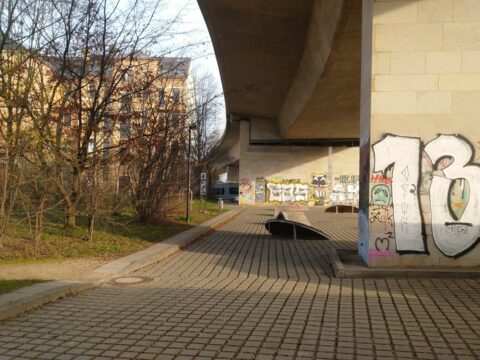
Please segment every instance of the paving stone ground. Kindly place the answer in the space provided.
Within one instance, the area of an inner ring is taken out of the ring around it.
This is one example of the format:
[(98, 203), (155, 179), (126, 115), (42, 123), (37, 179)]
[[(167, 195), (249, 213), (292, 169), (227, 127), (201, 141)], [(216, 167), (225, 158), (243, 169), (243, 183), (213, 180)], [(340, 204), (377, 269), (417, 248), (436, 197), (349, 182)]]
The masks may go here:
[[(476, 280), (436, 279), (334, 279), (326, 257), (328, 246), (355, 248), (356, 244), (345, 234), (345, 239), (331, 242), (310, 240), (291, 241), (274, 238), (267, 234), (262, 222), (273, 216), (273, 208), (256, 208), (247, 210), (217, 232), (167, 260), (137, 272), (154, 280), (148, 283), (132, 286), (107, 285), (54, 303), (12, 320), (0, 323), (0, 359), (282, 359), (478, 359), (480, 355), (480, 284)], [(337, 222), (345, 227), (354, 226), (344, 215), (328, 214), (322, 218), (325, 223)]]

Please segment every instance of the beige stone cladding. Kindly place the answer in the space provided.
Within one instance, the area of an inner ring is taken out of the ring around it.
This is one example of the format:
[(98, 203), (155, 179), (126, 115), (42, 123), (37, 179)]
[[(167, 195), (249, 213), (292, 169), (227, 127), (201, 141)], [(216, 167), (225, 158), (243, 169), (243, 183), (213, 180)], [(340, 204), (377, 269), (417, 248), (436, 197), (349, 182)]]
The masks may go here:
[(480, 28), (480, 0), (436, 0), (398, 1), (364, 0), (363, 41), (364, 49), (372, 49), (362, 60), (363, 71), (362, 88), (364, 95), (362, 105), (362, 144), (365, 148), (370, 146), (369, 193), (360, 215), (362, 233), (359, 250), (371, 266), (409, 265), (414, 266), (467, 266), (480, 265), (480, 195)]

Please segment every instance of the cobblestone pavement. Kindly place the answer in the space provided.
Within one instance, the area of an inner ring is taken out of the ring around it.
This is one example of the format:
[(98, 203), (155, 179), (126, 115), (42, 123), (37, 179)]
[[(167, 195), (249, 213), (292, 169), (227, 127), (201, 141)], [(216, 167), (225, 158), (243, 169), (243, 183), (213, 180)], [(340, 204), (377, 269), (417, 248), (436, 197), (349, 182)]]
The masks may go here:
[(330, 277), (331, 271), (325, 258), (326, 246), (355, 247), (353, 241), (292, 241), (270, 238), (264, 229), (263, 221), (272, 216), (273, 209), (263, 208), (248, 210), (220, 230), (177, 255), (136, 273), (154, 278), (150, 283), (132, 286), (107, 285), (54, 303), (12, 320), (0, 323), (0, 359), (195, 359), (314, 359), (476, 359), (480, 357), (480, 284), (474, 280), (430, 279), (336, 279)]

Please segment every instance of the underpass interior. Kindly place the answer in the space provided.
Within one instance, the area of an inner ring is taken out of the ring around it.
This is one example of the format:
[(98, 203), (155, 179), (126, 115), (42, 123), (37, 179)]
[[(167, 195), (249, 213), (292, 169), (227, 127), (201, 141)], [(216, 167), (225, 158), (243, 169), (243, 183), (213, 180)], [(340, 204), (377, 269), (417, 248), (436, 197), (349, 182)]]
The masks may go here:
[[(218, 167), (224, 169), (227, 183), (239, 183), (239, 204), (246, 206), (275, 206), (291, 204), (304, 207), (311, 217), (321, 219), (321, 212), (306, 207), (322, 208), (338, 204), (359, 207), (359, 142), (361, 43), (361, 2), (349, 0), (341, 1), (316, 0), (259, 2), (207, 1), (199, 2), (210, 31), (219, 65), (225, 96), (228, 115), (227, 127), (223, 140), (211, 155)], [(321, 221), (311, 221), (314, 226), (326, 227)], [(334, 226), (337, 232), (343, 231), (338, 221)]]

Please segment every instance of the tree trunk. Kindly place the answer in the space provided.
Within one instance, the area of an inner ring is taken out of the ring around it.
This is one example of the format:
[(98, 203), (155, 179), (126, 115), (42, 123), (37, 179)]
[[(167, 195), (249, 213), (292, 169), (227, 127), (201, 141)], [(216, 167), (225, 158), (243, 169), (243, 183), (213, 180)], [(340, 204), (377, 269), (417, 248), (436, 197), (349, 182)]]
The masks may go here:
[(68, 206), (68, 204), (65, 208), (65, 227), (75, 227), (76, 225), (76, 210), (74, 206)]
[(73, 190), (69, 198), (66, 202), (65, 213), (65, 227), (76, 227), (76, 213), (78, 200), (80, 192), (80, 172), (75, 166), (73, 169), (73, 177), (72, 182)]
[(93, 241), (94, 227), (95, 218), (95, 214), (91, 214), (88, 219), (88, 241), (91, 242)]

